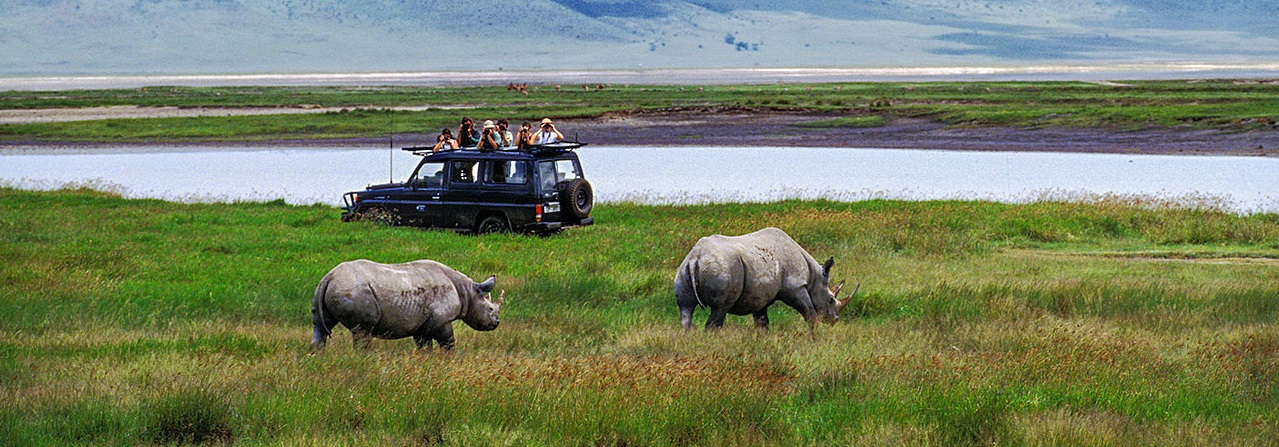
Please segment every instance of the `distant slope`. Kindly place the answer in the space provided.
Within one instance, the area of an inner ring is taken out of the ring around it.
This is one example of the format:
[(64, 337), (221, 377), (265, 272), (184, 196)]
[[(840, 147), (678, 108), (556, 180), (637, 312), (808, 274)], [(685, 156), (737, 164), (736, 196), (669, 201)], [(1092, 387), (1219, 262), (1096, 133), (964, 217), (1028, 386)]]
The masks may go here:
[(1004, 64), (1013, 63), (1206, 61), (1211, 62), (1251, 62), (1279, 60), (1279, 40), (1271, 36), (1279, 2), (1135, 0), (883, 0), (756, 2), (728, 0), (555, 0), (446, 2), (435, 0), (7, 0), (0, 7), (0, 76), (36, 75), (479, 70), (538, 69), (618, 69), (678, 67), (834, 67)]

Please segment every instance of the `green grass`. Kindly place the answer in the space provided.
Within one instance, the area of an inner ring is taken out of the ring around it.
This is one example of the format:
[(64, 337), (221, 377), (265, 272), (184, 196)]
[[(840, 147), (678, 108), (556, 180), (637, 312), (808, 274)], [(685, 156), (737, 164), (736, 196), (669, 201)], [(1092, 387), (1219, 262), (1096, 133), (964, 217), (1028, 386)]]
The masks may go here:
[[(476, 236), (338, 221), (336, 208), (270, 203), (188, 204), (129, 199), (90, 190), (39, 192), (0, 189), (0, 373), (0, 431), (9, 445), (135, 445), (139, 444), (576, 445), (1269, 445), (1279, 433), (1279, 215), (1244, 215), (1118, 199), (1014, 205), (979, 202), (817, 201), (688, 206), (599, 205), (595, 225), (548, 237)], [(332, 265), (358, 257), (393, 263), (429, 257), (475, 277), (497, 274), (508, 300), (499, 329), (481, 334), (458, 323), (455, 352), (414, 352), (412, 341), (374, 341), (371, 352), (352, 351), (349, 333), (340, 328), (325, 353), (309, 357), (309, 304), (316, 283)], [(675, 268), (697, 238), (713, 233), (740, 234), (767, 226), (782, 227), (817, 257), (835, 256), (834, 276), (863, 286), (839, 323), (811, 332), (794, 311), (780, 305), (771, 310), (772, 332), (756, 334), (748, 317), (731, 317), (720, 333), (681, 332), (670, 286)]]
[[(546, 117), (592, 117), (607, 113), (678, 108), (708, 111), (717, 108), (801, 111), (831, 116), (831, 121), (819, 121), (813, 125), (857, 126), (878, 125), (876, 119), (925, 118), (956, 126), (1066, 127), (1102, 127), (1124, 130), (1163, 127), (1241, 131), (1274, 129), (1279, 118), (1279, 83), (1220, 81), (1135, 81), (1116, 86), (1082, 82), (874, 83), (689, 86), (614, 85), (602, 90), (594, 88), (538, 86), (527, 96), (498, 87), (154, 87), (137, 89), (40, 92), (0, 91), (0, 109), (67, 108), (104, 106), (245, 107), (314, 106), (349, 108), (345, 113), (182, 119), (165, 118), (0, 125), (0, 141), (108, 141), (115, 142), (236, 141), (287, 139), (365, 138), (404, 132), (433, 132), (456, 123), (459, 115), (500, 116), (516, 121)], [(430, 107), (422, 111), (384, 111), (393, 107)]]

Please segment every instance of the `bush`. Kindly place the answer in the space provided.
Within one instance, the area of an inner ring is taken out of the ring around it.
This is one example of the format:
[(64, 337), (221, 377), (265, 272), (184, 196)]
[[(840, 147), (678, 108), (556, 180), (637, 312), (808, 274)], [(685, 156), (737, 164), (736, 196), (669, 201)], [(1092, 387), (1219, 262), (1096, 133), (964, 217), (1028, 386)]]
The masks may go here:
[(219, 396), (207, 391), (190, 391), (160, 398), (151, 405), (147, 427), (148, 438), (158, 444), (198, 444), (228, 442), (233, 439), (232, 412), (229, 403)]

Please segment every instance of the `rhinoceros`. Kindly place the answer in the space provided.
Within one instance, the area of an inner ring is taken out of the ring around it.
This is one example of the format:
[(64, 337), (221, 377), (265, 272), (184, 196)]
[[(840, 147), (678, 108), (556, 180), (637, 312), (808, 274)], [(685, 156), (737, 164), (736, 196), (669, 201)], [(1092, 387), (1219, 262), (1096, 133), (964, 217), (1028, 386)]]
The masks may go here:
[(746, 235), (736, 236), (713, 235), (699, 239), (679, 267), (674, 280), (674, 292), (681, 316), (681, 327), (691, 329), (694, 310), (700, 306), (708, 307), (711, 313), (704, 328), (711, 330), (721, 327), (727, 314), (753, 315), (756, 328), (766, 330), (768, 326), (768, 307), (778, 300), (798, 311), (813, 329), (818, 321), (834, 324), (840, 311), (853, 297), (840, 301), (837, 297), (843, 285), (843, 281), (832, 291), (829, 286), (833, 257), (821, 265), (784, 231), (770, 227)]
[(418, 348), (430, 347), (433, 340), (446, 350), (454, 346), (452, 322), (459, 319), (475, 330), (488, 331), (496, 329), (499, 324), (498, 314), (504, 298), (504, 292), (493, 302), (490, 292), (495, 287), (496, 275), (477, 283), (458, 271), (434, 261), (422, 260), (399, 264), (384, 264), (362, 259), (341, 263), (323, 277), (315, 291), (312, 309), (314, 333), (311, 345), (313, 351), (321, 351), (334, 327), (339, 323), (351, 330), (355, 348), (367, 348), (371, 337), (393, 340), (413, 336)]

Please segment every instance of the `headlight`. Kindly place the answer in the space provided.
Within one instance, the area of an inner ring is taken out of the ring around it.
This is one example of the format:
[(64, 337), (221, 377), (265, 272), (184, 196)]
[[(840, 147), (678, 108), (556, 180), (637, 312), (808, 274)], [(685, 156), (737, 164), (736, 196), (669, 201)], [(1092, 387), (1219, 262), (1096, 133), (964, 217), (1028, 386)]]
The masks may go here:
[(556, 213), (560, 212), (560, 203), (556, 202), (553, 203), (549, 203), (544, 206), (544, 211), (547, 213)]

